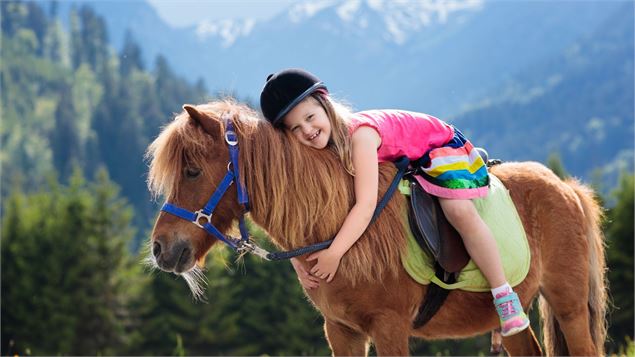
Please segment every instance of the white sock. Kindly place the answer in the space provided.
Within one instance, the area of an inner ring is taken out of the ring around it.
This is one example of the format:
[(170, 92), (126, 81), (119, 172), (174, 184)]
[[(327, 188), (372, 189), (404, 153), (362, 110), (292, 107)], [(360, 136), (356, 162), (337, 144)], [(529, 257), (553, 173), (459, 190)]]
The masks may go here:
[(496, 298), (496, 296), (502, 293), (509, 293), (513, 291), (511, 286), (506, 282), (506, 283), (496, 288), (492, 289), (491, 290), (493, 297)]

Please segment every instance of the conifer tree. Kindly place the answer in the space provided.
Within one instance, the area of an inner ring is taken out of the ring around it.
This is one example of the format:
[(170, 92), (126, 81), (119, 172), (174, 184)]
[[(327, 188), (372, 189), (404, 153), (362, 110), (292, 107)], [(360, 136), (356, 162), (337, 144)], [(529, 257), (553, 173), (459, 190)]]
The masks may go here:
[(109, 58), (108, 40), (108, 36), (104, 19), (96, 14), (91, 6), (83, 5), (79, 10), (79, 18), (81, 26), (81, 38), (83, 57), (95, 72), (99, 74), (104, 67)]
[(190, 339), (194, 338), (204, 327), (200, 322), (202, 315), (198, 309), (202, 303), (194, 301), (184, 280), (175, 275), (159, 271), (153, 271), (149, 277), (149, 281), (144, 290), (144, 295), (139, 299), (133, 302), (133, 306), (138, 317), (137, 326), (138, 335), (135, 344), (131, 346), (130, 354), (137, 355), (150, 353), (157, 355), (171, 355), (179, 343), (182, 349), (188, 354), (209, 354), (209, 352), (197, 353), (192, 353), (189, 347)]
[(46, 15), (42, 8), (37, 4), (33, 2), (26, 2), (27, 10), (27, 22), (26, 26), (32, 30), (35, 34), (38, 42), (38, 55), (43, 55), (43, 45), (45, 37), (47, 32), (48, 26), (48, 20)]
[(55, 167), (60, 171), (63, 179), (67, 177), (71, 174), (72, 165), (81, 163), (76, 158), (81, 152), (81, 147), (79, 139), (77, 136), (78, 132), (75, 121), (76, 115), (71, 89), (69, 85), (62, 85), (60, 96), (60, 100), (55, 113), (55, 124), (51, 139), (51, 147), (53, 151), (54, 163)]
[(138, 44), (135, 40), (130, 30), (127, 30), (125, 34), (123, 47), (119, 55), (120, 73), (122, 77), (128, 76), (131, 72), (135, 70), (139, 71), (143, 71), (144, 67), (142, 58), (141, 49)]
[(549, 155), (549, 157), (547, 161), (547, 167), (551, 169), (556, 175), (562, 179), (569, 177), (569, 175), (564, 167), (559, 154), (555, 152), (554, 152)]
[[(92, 186), (84, 182), (78, 170), (72, 178), (69, 187), (59, 186), (53, 177), (47, 190), (25, 196), (17, 191), (10, 197), (5, 208), (8, 212), (3, 220), (2, 261), (3, 276), (2, 293), (2, 323), (3, 353), (51, 355), (60, 354), (84, 355), (115, 354), (125, 348), (124, 323), (128, 320), (120, 318), (127, 312), (125, 289), (122, 279), (130, 265), (126, 244), (133, 236), (129, 229), (130, 213), (117, 197), (111, 183), (103, 176)], [(4, 342), (13, 341), (12, 352)]]
[(77, 69), (85, 59), (84, 54), (84, 45), (83, 47), (81, 28), (80, 22), (75, 5), (72, 5), (70, 12), (69, 18), (70, 28), (70, 52), (71, 64), (73, 69)]
[(608, 276), (610, 283), (610, 292), (615, 308), (610, 315), (609, 334), (617, 344), (623, 344), (626, 336), (629, 336), (632, 342), (634, 336), (633, 323), (635, 317), (633, 292), (634, 286), (633, 240), (635, 236), (633, 222), (635, 215), (634, 203), (635, 189), (635, 175), (623, 173), (618, 187), (613, 194), (617, 201), (616, 206), (609, 210), (606, 230), (608, 265), (609, 269)]

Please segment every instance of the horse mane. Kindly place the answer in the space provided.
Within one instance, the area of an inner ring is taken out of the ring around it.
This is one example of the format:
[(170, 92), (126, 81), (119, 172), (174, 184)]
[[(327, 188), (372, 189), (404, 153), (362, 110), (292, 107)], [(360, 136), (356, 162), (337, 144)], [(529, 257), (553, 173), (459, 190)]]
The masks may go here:
[[(255, 111), (230, 99), (197, 106), (198, 110), (218, 120), (222, 113), (230, 113), (239, 137), (240, 157), (240, 171), (249, 195), (252, 220), (267, 231), (273, 242), (281, 249), (289, 250), (331, 239), (338, 232), (354, 202), (353, 177), (349, 175), (335, 153), (330, 150), (317, 150), (303, 145), (286, 132), (273, 128), (267, 121), (260, 119)], [(396, 274), (401, 263), (401, 254), (406, 244), (406, 227), (393, 223), (405, 221), (405, 199), (397, 193), (379, 217), (345, 255), (340, 263), (339, 274), (353, 283), (381, 278), (385, 274)], [(211, 139), (202, 129), (189, 124), (188, 115), (183, 111), (165, 128), (157, 139), (150, 145), (147, 156), (151, 158), (148, 184), (153, 193), (171, 196), (178, 185), (178, 175), (186, 164), (195, 164), (199, 167), (209, 167), (205, 154), (211, 147)], [(380, 198), (387, 188), (396, 171), (393, 165), (383, 163), (380, 167)]]

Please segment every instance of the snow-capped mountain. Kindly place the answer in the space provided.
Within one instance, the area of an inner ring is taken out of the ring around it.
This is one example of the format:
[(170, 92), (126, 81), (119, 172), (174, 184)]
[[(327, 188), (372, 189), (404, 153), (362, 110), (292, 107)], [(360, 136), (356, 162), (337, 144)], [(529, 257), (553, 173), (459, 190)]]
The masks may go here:
[(216, 21), (204, 20), (196, 26), (196, 34), (199, 39), (204, 41), (210, 38), (214, 39), (216, 38), (220, 39), (222, 47), (228, 47), (235, 43), (238, 38), (248, 36), (255, 25), (255, 20), (251, 19), (241, 19), (237, 20), (229, 19), (224, 19), (226, 20)]
[(327, 12), (331, 21), (330, 26), (335, 29), (340, 26), (350, 32), (366, 36), (368, 30), (375, 30), (380, 33), (380, 39), (400, 45), (405, 44), (411, 36), (425, 27), (446, 24), (450, 17), (454, 17), (466, 11), (475, 11), (482, 7), (483, 0), (426, 1), (397, 1), (375, 0), (349, 0), (343, 1), (326, 0), (320, 1), (299, 3), (291, 7), (287, 13), (289, 20), (293, 23), (301, 23), (308, 20), (321, 12)]

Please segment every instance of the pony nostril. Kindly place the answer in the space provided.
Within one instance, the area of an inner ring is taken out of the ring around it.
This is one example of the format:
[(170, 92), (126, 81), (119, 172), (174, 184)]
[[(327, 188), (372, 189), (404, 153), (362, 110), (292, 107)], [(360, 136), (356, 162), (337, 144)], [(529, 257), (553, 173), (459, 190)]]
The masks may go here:
[(152, 252), (155, 258), (159, 258), (158, 257), (161, 253), (161, 246), (159, 242), (156, 241), (153, 243)]
[(184, 248), (180, 257), (179, 262), (181, 264), (186, 264), (189, 260), (191, 256), (191, 250), (189, 247), (185, 247), (187, 248)]

